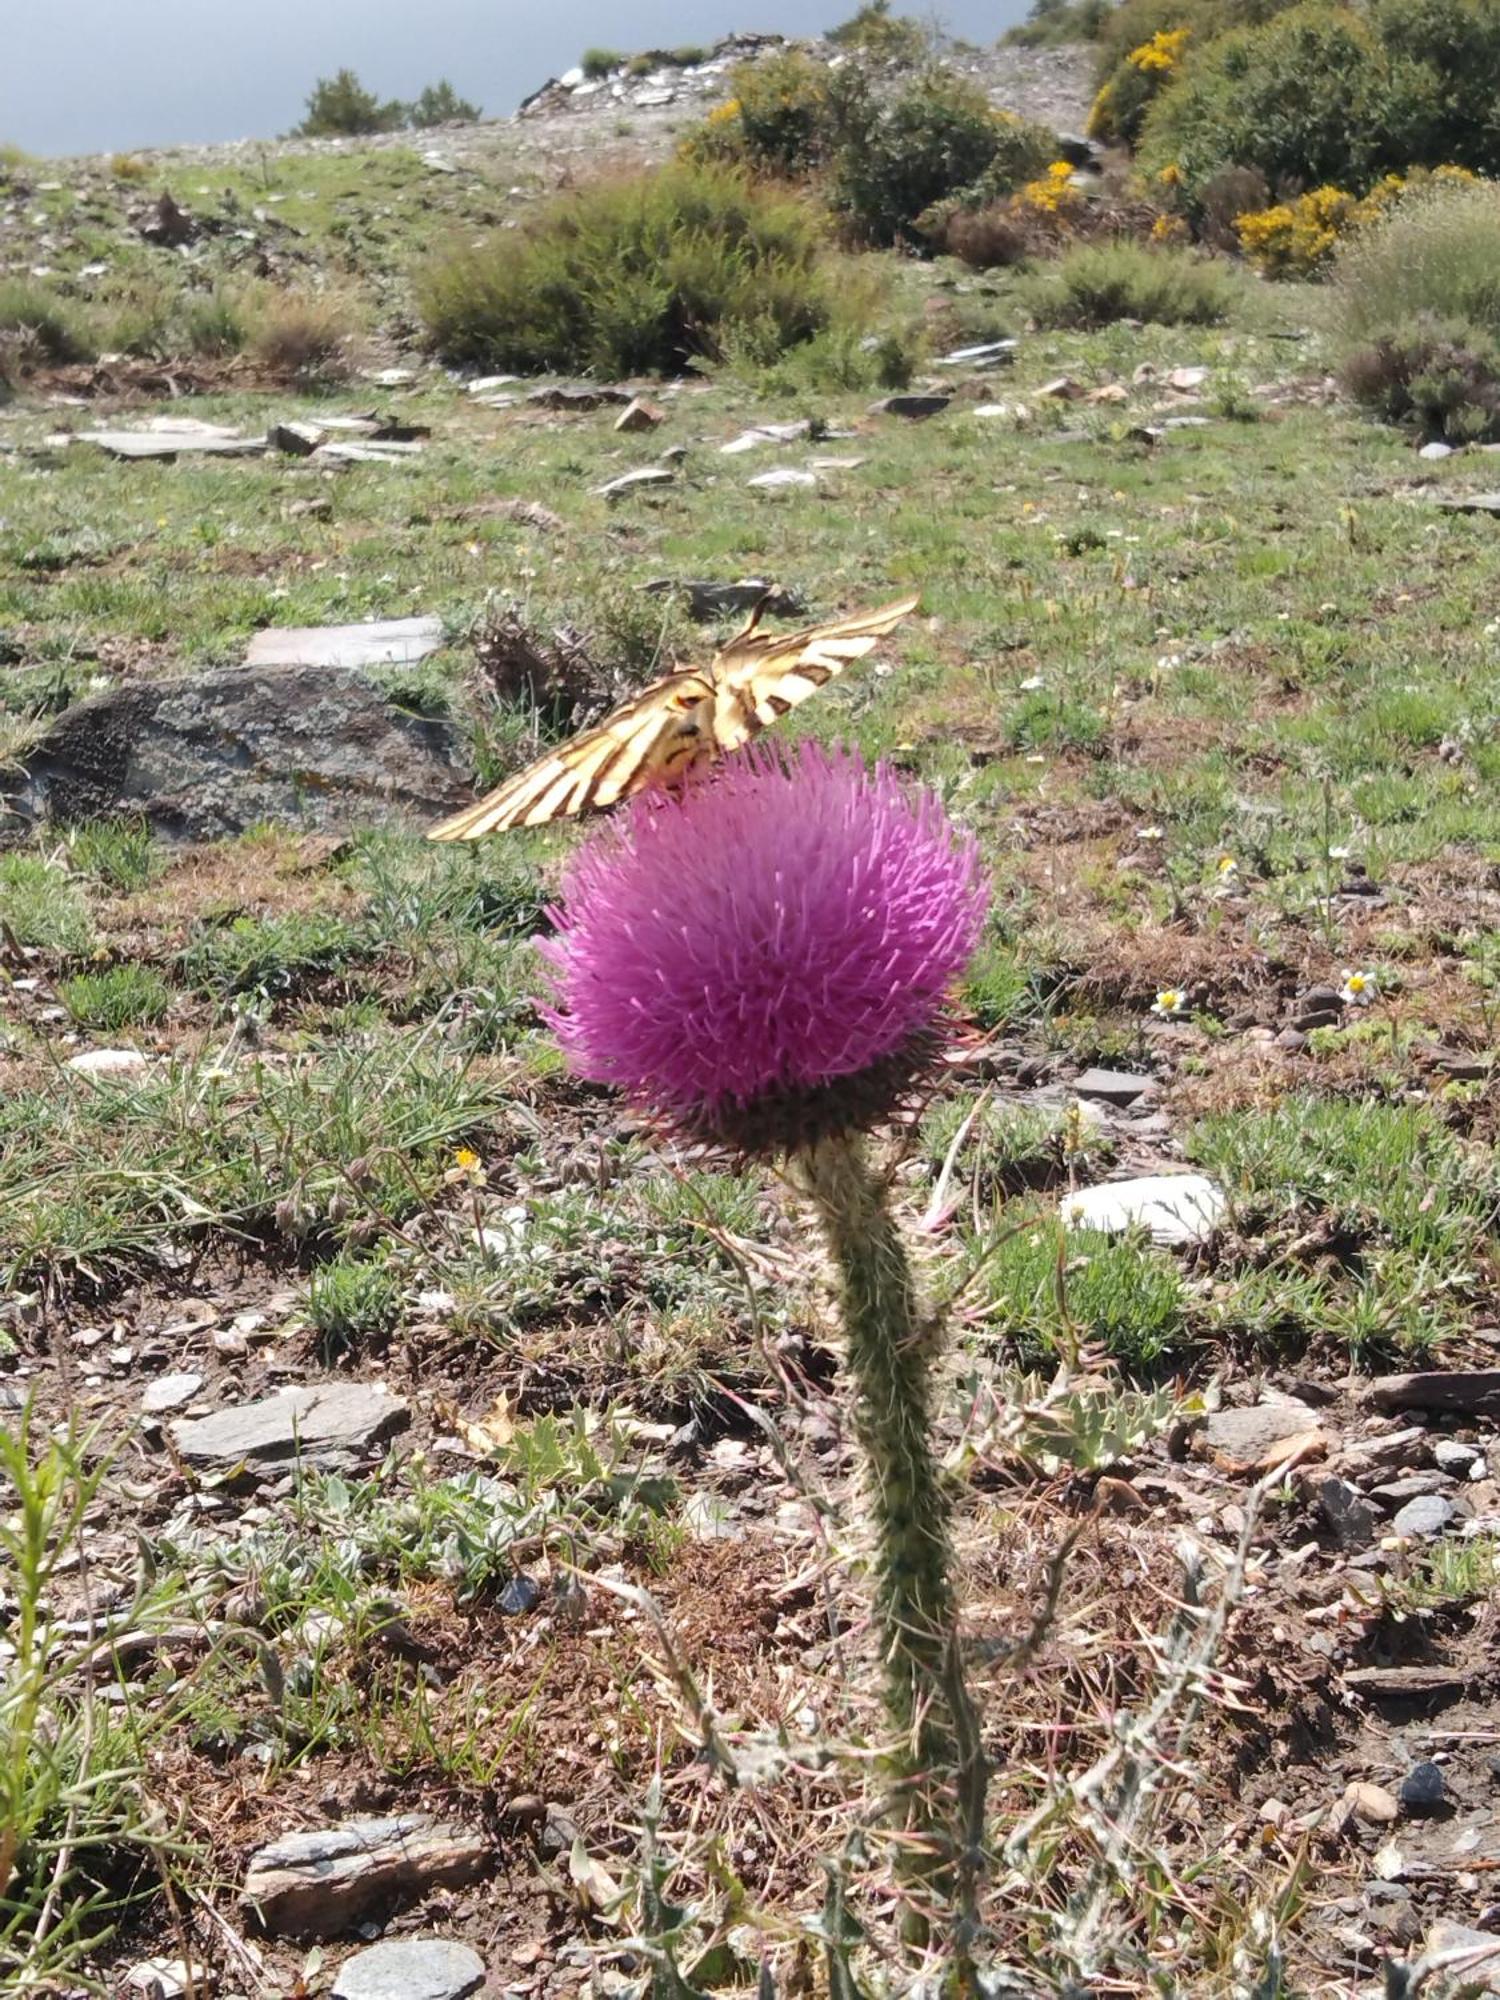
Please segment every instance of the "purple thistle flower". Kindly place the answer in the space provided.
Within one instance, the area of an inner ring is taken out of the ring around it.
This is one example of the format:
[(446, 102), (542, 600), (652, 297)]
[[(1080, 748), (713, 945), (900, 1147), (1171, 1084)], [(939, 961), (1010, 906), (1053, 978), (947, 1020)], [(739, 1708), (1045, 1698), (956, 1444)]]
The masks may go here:
[(857, 755), (804, 744), (786, 761), (752, 751), (679, 795), (638, 799), (625, 819), (580, 852), (566, 872), (556, 937), (540, 946), (554, 973), (556, 1003), (547, 1016), (578, 1073), (618, 1088), (694, 1135), (728, 1141), (748, 1151), (790, 1147), (868, 1122), (887, 1109), (931, 1050), (948, 990), (975, 949), (988, 900), (974, 840), (958, 835), (934, 797), (908, 794), (884, 765), (870, 773)]

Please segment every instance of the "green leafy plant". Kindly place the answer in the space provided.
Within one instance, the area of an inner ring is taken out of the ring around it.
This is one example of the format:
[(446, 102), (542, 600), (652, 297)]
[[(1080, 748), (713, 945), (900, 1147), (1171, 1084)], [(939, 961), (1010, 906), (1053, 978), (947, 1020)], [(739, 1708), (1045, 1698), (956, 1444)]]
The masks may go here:
[(816, 211), (796, 194), (760, 187), (732, 169), (678, 163), (652, 173), (599, 183), (550, 203), (517, 230), (441, 252), (418, 273), (417, 292), (427, 329), (438, 350), (451, 360), (512, 368), (671, 372), (719, 351), (730, 328), (751, 323), (766, 327), (783, 348), (808, 340), (838, 318), (838, 290), (823, 255), (823, 234)]

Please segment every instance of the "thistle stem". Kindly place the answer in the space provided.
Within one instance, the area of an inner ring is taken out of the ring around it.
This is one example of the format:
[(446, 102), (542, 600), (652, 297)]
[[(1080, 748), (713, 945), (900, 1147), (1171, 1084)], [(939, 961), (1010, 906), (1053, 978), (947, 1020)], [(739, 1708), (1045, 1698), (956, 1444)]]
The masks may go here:
[[(886, 1706), (900, 1734), (900, 1775), (910, 1782), (941, 1771), (951, 1775), (957, 1755), (947, 1680), (955, 1614), (950, 1572), (949, 1508), (931, 1441), (934, 1363), (939, 1349), (939, 1327), (919, 1306), (912, 1270), (880, 1177), (872, 1170), (862, 1135), (822, 1141), (797, 1157), (801, 1186), (815, 1204), (838, 1275), (848, 1364), (854, 1382), (856, 1430), (866, 1463), (875, 1538), (875, 1618), (881, 1641)], [(922, 1785), (912, 1782), (912, 1820), (936, 1833), (931, 1807), (917, 1804)]]

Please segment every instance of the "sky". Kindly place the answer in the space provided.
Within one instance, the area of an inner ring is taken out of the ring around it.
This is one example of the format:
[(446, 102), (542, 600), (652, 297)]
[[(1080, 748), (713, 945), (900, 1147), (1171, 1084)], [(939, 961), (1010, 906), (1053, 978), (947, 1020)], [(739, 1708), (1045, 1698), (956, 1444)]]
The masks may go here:
[[(624, 48), (710, 42), (735, 28), (809, 34), (849, 16), (857, 0), (248, 0), (0, 0), (5, 29), (0, 71), (0, 139), (44, 156), (275, 136), (297, 123), (313, 80), (348, 65), (381, 97), (410, 97), (443, 75), (489, 115), (507, 115), (535, 87), (569, 68), (588, 45)], [(986, 43), (1026, 12), (1027, 0), (942, 0), (937, 12), (953, 32)], [(896, 7), (931, 19), (930, 5)]]

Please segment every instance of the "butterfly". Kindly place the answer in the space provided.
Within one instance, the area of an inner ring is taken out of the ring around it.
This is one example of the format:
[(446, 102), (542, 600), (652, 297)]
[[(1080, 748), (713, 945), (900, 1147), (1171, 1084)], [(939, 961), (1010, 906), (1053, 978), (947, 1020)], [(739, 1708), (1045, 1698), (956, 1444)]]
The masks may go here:
[(780, 636), (758, 631), (765, 600), (707, 668), (677, 671), (655, 681), (597, 725), (536, 760), (478, 802), (430, 829), (431, 840), (458, 841), (605, 809), (646, 789), (671, 785), (744, 744), (866, 654), (919, 604), (914, 595), (836, 621)]

